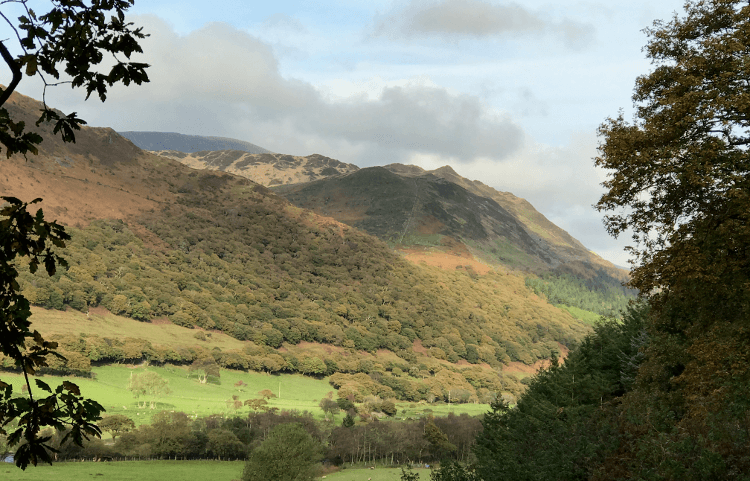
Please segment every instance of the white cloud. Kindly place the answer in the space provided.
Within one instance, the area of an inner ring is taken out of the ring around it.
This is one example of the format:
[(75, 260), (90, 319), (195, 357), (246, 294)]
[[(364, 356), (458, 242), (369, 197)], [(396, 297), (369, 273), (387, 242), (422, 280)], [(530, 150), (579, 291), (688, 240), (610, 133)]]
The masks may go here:
[[(348, 160), (368, 166), (386, 159), (395, 161), (415, 152), (439, 154), (461, 162), (481, 155), (501, 160), (519, 148), (525, 134), (506, 114), (487, 108), (477, 96), (453, 93), (428, 82), (409, 82), (387, 85), (371, 96), (353, 96), (333, 102), (308, 82), (282, 77), (272, 47), (243, 31), (221, 23), (212, 23), (185, 36), (179, 36), (164, 22), (154, 17), (142, 17), (135, 20), (152, 34), (143, 44), (151, 82), (143, 87), (114, 87), (104, 108), (73, 109), (96, 125), (99, 116), (118, 130), (166, 130), (192, 134), (233, 136), (251, 141), (274, 151), (307, 154), (311, 148), (323, 145), (349, 145), (348, 151), (366, 152), (363, 157)], [(112, 125), (112, 110), (116, 111), (117, 121)]]
[(439, 37), (455, 38), (468, 37), (485, 37), (501, 35), (538, 34), (550, 33), (561, 38), (568, 46), (578, 46), (588, 41), (593, 31), (593, 26), (567, 19), (553, 20), (540, 13), (532, 11), (516, 3), (496, 3), (480, 0), (412, 0), (409, 4), (377, 19), (373, 31), (373, 36), (385, 36), (390, 38)]

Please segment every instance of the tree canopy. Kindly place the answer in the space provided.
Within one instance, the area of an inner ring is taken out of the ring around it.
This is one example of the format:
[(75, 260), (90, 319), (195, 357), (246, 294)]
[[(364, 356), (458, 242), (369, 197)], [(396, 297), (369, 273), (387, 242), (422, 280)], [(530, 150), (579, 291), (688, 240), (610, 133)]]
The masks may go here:
[[(15, 455), (16, 464), (22, 468), (40, 461), (50, 462), (50, 437), (40, 435), (42, 429), (48, 426), (61, 430), (70, 427), (63, 440), (70, 438), (80, 445), (86, 436), (99, 436), (101, 431), (94, 423), (104, 409), (98, 403), (84, 398), (75, 384), (66, 381), (54, 391), (40, 380), (36, 381), (37, 389), (47, 393), (46, 397), (35, 397), (28, 376), (47, 364), (46, 356), (57, 355), (55, 343), (45, 341), (38, 332), (30, 330), (29, 303), (19, 291), (17, 263), (26, 257), (31, 273), (42, 263), (49, 275), (54, 275), (57, 265), (66, 265), (51, 249), (62, 248), (69, 237), (60, 225), (46, 221), (40, 208), (34, 216), (26, 208), (30, 205), (12, 197), (2, 197), (5, 205), (0, 214), (0, 353), (13, 359), (26, 377), (27, 397), (15, 397), (9, 384), (0, 381), (0, 434), (7, 434), (6, 429), (14, 420), (18, 427), (8, 435), (9, 445), (15, 445), (23, 440)], [(137, 41), (146, 35), (125, 20), (125, 13), (135, 0), (95, 0), (86, 4), (77, 0), (53, 0), (46, 12), (36, 12), (23, 0), (2, 3), (5, 10), (11, 2), (23, 12), (15, 21), (3, 12), (2, 17), (16, 35), (18, 55), (13, 58), (6, 40), (0, 41), (0, 54), (14, 76), (6, 88), (0, 88), (0, 141), (8, 158), (15, 154), (39, 153), (37, 147), (43, 139), (37, 132), (28, 131), (24, 121), (15, 121), (3, 106), (23, 78), (38, 75), (46, 88), (53, 85), (64, 84), (85, 88), (87, 99), (94, 91), (103, 102), (108, 88), (119, 82), (126, 84), (147, 82), (146, 64), (130, 61), (131, 55), (142, 51)], [(48, 107), (45, 102), (37, 126), (44, 122), (54, 123), (53, 133), (61, 135), (63, 142), (75, 142), (74, 132), (85, 122), (74, 113), (65, 115)], [(97, 69), (105, 61), (105, 54), (112, 55), (105, 63), (114, 65), (105, 73)]]
[(705, 247), (726, 258), (738, 255), (746, 260), (747, 251), (739, 239), (747, 240), (747, 210), (750, 188), (750, 158), (746, 149), (750, 141), (750, 91), (746, 88), (750, 67), (748, 59), (750, 5), (740, 0), (705, 0), (688, 2), (684, 18), (676, 16), (668, 23), (658, 21), (646, 31), (650, 38), (645, 50), (655, 67), (652, 73), (637, 78), (634, 96), (636, 117), (631, 124), (621, 116), (606, 121), (598, 130), (602, 141), (595, 164), (610, 171), (609, 179), (603, 184), (608, 190), (596, 205), (599, 210), (607, 212), (606, 225), (610, 233), (616, 236), (631, 230), (636, 244), (631, 251), (638, 256), (632, 284), (643, 292), (665, 287), (675, 279), (703, 274), (706, 266), (690, 260), (694, 253), (685, 248), (685, 242), (696, 244), (713, 232), (712, 239)]
[(317, 476), (320, 467), (319, 462), (322, 456), (322, 446), (297, 422), (275, 426), (262, 444), (252, 452), (246, 464), (242, 477), (243, 481), (262, 481), (266, 480), (285, 481), (311, 481)]
[[(652, 313), (649, 325), (650, 343), (633, 391), (624, 396), (622, 434), (638, 438), (606, 463), (623, 472), (642, 472), (649, 469), (664, 479), (685, 478), (683, 473), (692, 473), (694, 479), (735, 479), (734, 473), (750, 471), (746, 448), (750, 438), (746, 429), (750, 408), (750, 224), (750, 93), (746, 84), (750, 71), (750, 5), (744, 0), (703, 0), (687, 2), (684, 14), (647, 30), (650, 40), (645, 50), (655, 66), (651, 73), (637, 79), (635, 93), (636, 119), (630, 124), (621, 117), (606, 121), (599, 130), (603, 138), (596, 164), (612, 171), (598, 209), (609, 212), (606, 225), (615, 236), (632, 228), (637, 259), (631, 284), (649, 295)], [(644, 422), (652, 427), (644, 431)]]

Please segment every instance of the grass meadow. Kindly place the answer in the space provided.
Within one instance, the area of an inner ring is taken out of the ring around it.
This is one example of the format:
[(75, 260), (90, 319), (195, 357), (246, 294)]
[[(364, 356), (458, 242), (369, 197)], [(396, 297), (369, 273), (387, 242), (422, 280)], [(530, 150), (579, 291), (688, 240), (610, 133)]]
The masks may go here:
[[(257, 392), (269, 388), (277, 397), (268, 400), (269, 406), (284, 410), (310, 411), (317, 419), (323, 419), (324, 415), (318, 404), (327, 393), (335, 391), (326, 378), (318, 379), (297, 374), (271, 375), (263, 373), (222, 370), (220, 378), (215, 382), (200, 384), (195, 375), (190, 375), (186, 367), (168, 365), (161, 367), (137, 367), (122, 365), (109, 365), (92, 368), (93, 378), (78, 378), (51, 376), (38, 377), (54, 388), (67, 378), (78, 384), (85, 396), (94, 399), (104, 406), (108, 414), (123, 414), (134, 420), (137, 425), (150, 423), (152, 415), (161, 410), (182, 411), (190, 415), (201, 416), (220, 414), (227, 415), (242, 415), (249, 412), (247, 407), (235, 410), (228, 407), (227, 401), (235, 394), (242, 400), (258, 397)], [(130, 374), (143, 373), (146, 369), (155, 372), (169, 381), (170, 394), (156, 400), (155, 409), (138, 407), (138, 402), (127, 389)], [(451, 412), (458, 414), (480, 415), (488, 411), (490, 406), (483, 404), (433, 404), (397, 402), (397, 418), (418, 417), (429, 414), (444, 416)], [(0, 372), (0, 378), (13, 385), (14, 392), (20, 392), (24, 383), (22, 375)], [(241, 388), (235, 387), (239, 380), (245, 383)], [(340, 420), (342, 416), (338, 414), (336, 420)]]
[[(47, 465), (30, 466), (24, 472), (11, 464), (0, 464), (0, 479), (7, 481), (77, 481), (89, 479), (94, 480), (99, 479), (107, 481), (153, 481), (176, 480), (205, 481), (226, 481), (239, 480), (244, 466), (244, 461), (127, 461), (125, 462), (73, 462), (57, 463), (51, 466)], [(326, 481), (401, 481), (401, 470), (397, 468), (387, 468), (379, 467), (374, 469), (361, 468), (345, 469), (326, 475)], [(413, 469), (420, 477), (420, 481), (428, 481), (430, 477), (430, 470), (425, 468)]]
[(129, 461), (125, 462), (68, 462), (49, 465), (30, 466), (24, 471), (11, 464), (0, 464), (0, 479), (7, 481), (69, 481), (94, 480), (99, 479), (107, 481), (163, 481), (168, 480), (215, 481), (230, 481), (240, 479), (244, 465), (243, 461)]
[[(324, 415), (318, 404), (327, 393), (335, 391), (326, 378), (318, 379), (298, 374), (269, 375), (265, 373), (237, 371), (222, 369), (220, 379), (201, 385), (195, 375), (190, 375), (186, 367), (168, 365), (162, 366), (132, 366), (117, 364), (93, 367), (93, 378), (80, 378), (49, 376), (38, 377), (54, 388), (67, 378), (78, 384), (86, 397), (94, 399), (104, 406), (107, 414), (123, 414), (134, 420), (137, 425), (150, 423), (153, 414), (162, 410), (181, 411), (196, 416), (221, 415), (242, 415), (247, 413), (249, 408), (231, 409), (227, 402), (235, 394), (241, 401), (258, 397), (258, 391), (269, 389), (278, 397), (268, 400), (268, 405), (282, 410), (310, 411), (317, 419), (324, 419)], [(77, 311), (53, 311), (32, 307), (32, 326), (46, 336), (54, 334), (77, 334), (81, 332), (104, 337), (135, 337), (147, 339), (155, 345), (192, 346), (199, 344), (208, 349), (218, 348), (223, 350), (240, 349), (244, 346), (243, 342), (219, 332), (213, 332), (204, 342), (195, 339), (196, 329), (188, 329), (166, 322), (145, 323), (114, 315), (103, 309), (92, 309), (88, 315)], [(139, 403), (127, 389), (129, 377), (147, 369), (153, 371), (169, 381), (170, 394), (156, 400), (155, 409), (137, 407)], [(444, 416), (452, 412), (458, 414), (481, 415), (489, 410), (489, 404), (436, 404), (397, 402), (397, 419), (412, 418), (427, 415)], [(14, 386), (14, 392), (20, 393), (24, 382), (22, 376), (0, 371), (0, 378)], [(325, 347), (306, 342), (292, 348), (314, 354)], [(395, 354), (385, 352), (377, 354), (382, 362)], [(334, 418), (339, 423), (342, 417), (340, 413)], [(241, 380), (246, 386), (234, 387)]]
[(602, 317), (602, 315), (573, 306), (563, 305), (562, 304), (555, 306), (568, 312), (573, 316), (591, 326), (597, 325), (596, 324)]
[[(51, 376), (41, 376), (40, 379), (54, 387), (67, 378), (78, 384), (85, 396), (94, 399), (104, 406), (108, 414), (123, 414), (134, 420), (138, 425), (150, 422), (153, 413), (163, 410), (182, 411), (192, 415), (203, 416), (217, 414), (241, 414), (248, 411), (246, 407), (236, 411), (227, 407), (227, 402), (235, 394), (242, 400), (258, 397), (257, 391), (271, 389), (278, 396), (269, 400), (269, 406), (285, 410), (311, 411), (317, 417), (323, 418), (323, 414), (317, 403), (329, 392), (335, 389), (324, 379), (316, 379), (299, 375), (269, 375), (261, 373), (222, 370), (220, 379), (201, 385), (195, 376), (189, 375), (187, 368), (174, 366), (154, 367), (130, 367), (123, 365), (110, 365), (91, 368), (95, 375), (94, 379)], [(147, 370), (155, 372), (169, 381), (170, 394), (156, 400), (155, 409), (138, 408), (138, 402), (127, 389), (128, 381), (131, 374), (141, 373)], [(23, 384), (22, 376), (2, 372), (2, 379), (14, 385), (14, 391), (19, 392)], [(248, 385), (238, 388), (234, 385), (241, 380)]]

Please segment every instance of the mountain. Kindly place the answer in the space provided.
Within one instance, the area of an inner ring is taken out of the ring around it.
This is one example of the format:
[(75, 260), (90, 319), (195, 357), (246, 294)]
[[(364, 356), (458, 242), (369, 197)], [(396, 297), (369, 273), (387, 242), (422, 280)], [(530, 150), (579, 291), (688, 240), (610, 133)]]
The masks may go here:
[[(628, 279), (627, 271), (600, 258), (568, 233), (551, 222), (527, 201), (510, 193), (498, 191), (478, 181), (463, 178), (448, 165), (430, 172), (413, 165), (394, 164), (365, 169), (317, 154), (304, 157), (270, 153), (257, 153), (222, 142), (206, 142), (212, 139), (240, 142), (226, 139), (147, 132), (123, 132), (138, 145), (195, 169), (217, 170), (240, 175), (260, 184), (271, 187), (296, 205), (361, 229), (401, 249), (408, 258), (436, 265), (460, 266), (467, 262), (480, 272), (497, 265), (543, 274), (572, 275), (586, 280), (593, 286), (624, 291), (620, 285)], [(423, 248), (433, 249), (429, 256)]]
[(277, 187), (276, 191), (297, 205), (361, 229), (406, 252), (413, 253), (415, 249), (427, 249), (453, 255), (473, 257), (488, 265), (498, 265), (539, 273), (570, 274), (610, 286), (620, 286), (627, 278), (627, 272), (600, 258), (565, 231), (548, 220), (527, 201), (506, 192), (500, 192), (477, 181), (470, 181), (460, 176), (448, 166), (428, 172), (415, 166), (392, 164), (387, 166), (362, 169), (346, 176), (323, 179), (311, 183)]
[(169, 158), (196, 169), (218, 170), (239, 175), (248, 178), (261, 185), (270, 186), (285, 184), (305, 183), (329, 177), (349, 174), (358, 170), (356, 166), (317, 154), (310, 155), (305, 157), (271, 153), (253, 154), (235, 150), (220, 150), (189, 153), (174, 151), (157, 151), (158, 155)]
[[(137, 330), (125, 339), (90, 334), (83, 315), (63, 321), (70, 323), (59, 344), (82, 359), (100, 362), (136, 361), (189, 363), (201, 356), (211, 356), (224, 367), (322, 375), (339, 373), (340, 387), (364, 396), (367, 392), (413, 400), (447, 398), (455, 388), (467, 392), (467, 399), (486, 399), (487, 392), (518, 392), (524, 387), (507, 370), (516, 367), (533, 370), (539, 362), (563, 354), (584, 336), (589, 327), (528, 289), (524, 277), (501, 268), (481, 273), (470, 267), (470, 260), (450, 271), (409, 262), (382, 241), (364, 231), (296, 206), (262, 185), (222, 171), (195, 170), (172, 159), (142, 150), (111, 129), (83, 127), (76, 135), (77, 144), (64, 144), (42, 125), (43, 142), (36, 157), (13, 157), (0, 162), (0, 193), (27, 200), (41, 196), (45, 217), (65, 223), (72, 237), (63, 253), (70, 265), (51, 277), (25, 272), (19, 279), (22, 291), (33, 304), (48, 309), (86, 312), (98, 308), (142, 322), (167, 323), (202, 331), (220, 331), (244, 342), (244, 349), (227, 351), (204, 350), (196, 336), (196, 347), (188, 349), (156, 344)], [(40, 103), (15, 93), (6, 105), (13, 117), (33, 125)], [(360, 169), (347, 176), (329, 178), (359, 185), (371, 171), (399, 186), (415, 181), (382, 169)], [(429, 189), (446, 188), (459, 206), (466, 201), (487, 202), (442, 179)], [(526, 235), (507, 215), (497, 220), (507, 222), (518, 236)], [(408, 192), (401, 186), (393, 192)]]
[(128, 139), (141, 149), (151, 151), (175, 151), (189, 153), (205, 151), (232, 150), (246, 152), (253, 154), (271, 153), (269, 151), (252, 143), (235, 139), (222, 137), (189, 135), (167, 132), (139, 131), (127, 131), (118, 133)]

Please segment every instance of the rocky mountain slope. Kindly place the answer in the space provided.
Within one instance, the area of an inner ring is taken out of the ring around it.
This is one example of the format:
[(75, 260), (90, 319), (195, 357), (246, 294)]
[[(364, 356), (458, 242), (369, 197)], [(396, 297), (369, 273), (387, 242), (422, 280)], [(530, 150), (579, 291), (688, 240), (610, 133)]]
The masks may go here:
[(296, 205), (361, 229), (399, 249), (410, 260), (451, 268), (467, 265), (480, 272), (500, 266), (533, 272), (572, 275), (586, 280), (589, 285), (618, 289), (629, 276), (626, 271), (600, 258), (568, 233), (551, 222), (527, 201), (508, 192), (497, 191), (479, 181), (463, 178), (448, 165), (430, 172), (413, 165), (394, 164), (365, 169), (317, 154), (304, 157), (270, 153), (254, 154), (238, 150), (219, 150), (213, 149), (197, 152), (162, 150), (154, 153), (197, 169), (217, 170), (239, 175), (270, 187)]
[(357, 171), (359, 167), (317, 154), (310, 155), (305, 157), (270, 153), (252, 154), (236, 150), (203, 151), (191, 153), (169, 150), (167, 151), (155, 151), (158, 155), (175, 160), (183, 164), (196, 169), (218, 170), (239, 175), (248, 178), (261, 185), (269, 186), (304, 183), (330, 177), (344, 175)]

